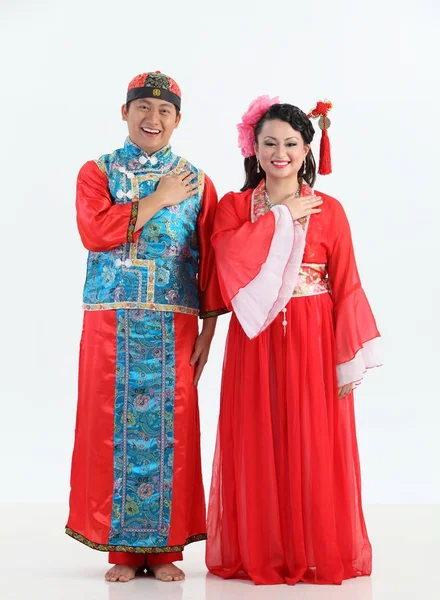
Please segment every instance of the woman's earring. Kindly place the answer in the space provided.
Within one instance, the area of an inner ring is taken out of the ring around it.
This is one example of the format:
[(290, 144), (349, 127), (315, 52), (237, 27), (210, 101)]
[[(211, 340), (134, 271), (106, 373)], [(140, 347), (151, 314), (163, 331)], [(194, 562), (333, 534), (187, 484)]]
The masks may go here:
[(257, 173), (260, 173), (260, 165), (258, 156), (256, 157), (257, 163)]
[(306, 174), (306, 159), (304, 159), (303, 168), (303, 176), (307, 175)]

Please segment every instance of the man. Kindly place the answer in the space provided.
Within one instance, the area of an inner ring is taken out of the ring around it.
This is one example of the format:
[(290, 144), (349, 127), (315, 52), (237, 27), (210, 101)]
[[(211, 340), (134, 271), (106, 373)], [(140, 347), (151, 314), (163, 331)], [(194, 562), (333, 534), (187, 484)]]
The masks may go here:
[[(77, 186), (77, 221), (81, 238), (89, 253), (84, 294), (84, 323), (80, 351), (78, 407), (71, 480), (70, 511), (66, 533), (96, 550), (109, 551), (109, 562), (115, 565), (105, 576), (108, 581), (128, 581), (146, 567), (161, 581), (182, 580), (185, 574), (172, 563), (181, 559), (184, 545), (206, 538), (204, 494), (201, 473), (197, 384), (208, 356), (218, 314), (226, 312), (220, 294), (210, 240), (217, 199), (213, 183), (202, 172), (171, 151), (169, 140), (180, 122), (181, 92), (175, 81), (160, 72), (140, 74), (130, 82), (121, 118), (127, 122), (129, 135), (122, 148), (84, 165), (80, 171)], [(197, 315), (205, 320), (199, 334)]]

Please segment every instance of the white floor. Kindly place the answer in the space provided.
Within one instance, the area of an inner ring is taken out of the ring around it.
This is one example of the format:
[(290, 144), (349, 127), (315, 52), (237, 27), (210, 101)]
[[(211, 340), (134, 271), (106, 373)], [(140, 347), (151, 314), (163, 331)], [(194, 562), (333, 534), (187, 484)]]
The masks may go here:
[(366, 517), (374, 552), (374, 572), (372, 578), (363, 578), (346, 582), (341, 586), (255, 586), (248, 582), (238, 581), (224, 581), (208, 574), (204, 566), (204, 543), (193, 544), (186, 549), (184, 562), (180, 564), (186, 570), (187, 578), (183, 583), (167, 584), (143, 577), (126, 584), (117, 583), (109, 584), (102, 579), (106, 568), (106, 555), (89, 549), (66, 536), (63, 529), (66, 516), (66, 507), (58, 505), (17, 505), (1, 504), (0, 509), (0, 599), (5, 600), (130, 600), (134, 599), (189, 600), (255, 600), (269, 599), (274, 600), (292, 598), (300, 600), (440, 600), (440, 506), (375, 505), (366, 507)]

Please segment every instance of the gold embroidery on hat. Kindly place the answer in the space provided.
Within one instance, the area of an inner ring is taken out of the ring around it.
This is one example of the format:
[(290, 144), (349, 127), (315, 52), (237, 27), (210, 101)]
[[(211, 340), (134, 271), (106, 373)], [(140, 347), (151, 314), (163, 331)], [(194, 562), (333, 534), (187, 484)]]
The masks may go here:
[(157, 97), (161, 95), (161, 90), (157, 88), (156, 88), (154, 89), (153, 90), (153, 95)]

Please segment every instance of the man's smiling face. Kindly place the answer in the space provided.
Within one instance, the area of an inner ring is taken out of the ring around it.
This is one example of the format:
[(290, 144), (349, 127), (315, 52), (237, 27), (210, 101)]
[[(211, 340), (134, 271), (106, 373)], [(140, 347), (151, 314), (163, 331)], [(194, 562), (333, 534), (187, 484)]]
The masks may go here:
[(132, 100), (128, 106), (123, 104), (122, 111), (122, 119), (127, 122), (130, 140), (137, 145), (149, 155), (150, 155), (167, 145), (174, 130), (178, 127), (181, 117), (176, 108), (172, 103), (160, 99), (152, 98)]

